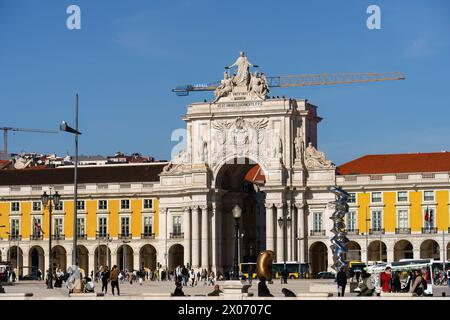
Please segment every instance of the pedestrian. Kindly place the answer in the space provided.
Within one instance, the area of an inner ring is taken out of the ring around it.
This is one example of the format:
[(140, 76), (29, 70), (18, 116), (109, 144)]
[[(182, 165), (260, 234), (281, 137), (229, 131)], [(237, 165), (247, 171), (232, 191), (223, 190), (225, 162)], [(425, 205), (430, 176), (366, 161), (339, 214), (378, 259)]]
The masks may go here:
[(336, 280), (338, 288), (338, 297), (344, 297), (346, 284), (347, 284), (347, 276), (345, 270), (344, 272), (344, 268), (340, 268), (340, 270), (337, 274), (336, 276)]
[(248, 275), (248, 281), (250, 285), (252, 284), (253, 274), (253, 269), (252, 265), (249, 266)]
[(187, 268), (183, 265), (181, 272), (182, 277), (183, 281), (183, 285), (186, 286), (187, 286), (189, 275)]
[(16, 280), (16, 274), (14, 269), (12, 272), (12, 282), (15, 282)]
[(175, 283), (176, 287), (174, 293), (173, 292), (172, 296), (185, 296), (184, 291), (183, 293), (182, 287), (181, 276), (180, 279), (179, 277)]
[(200, 270), (199, 272), (198, 270), (197, 275), (196, 285), (198, 285), (198, 284), (200, 280), (200, 276), (201, 278)]
[(114, 265), (110, 273), (110, 277), (112, 293), (114, 296), (114, 288), (117, 288), (117, 294), (120, 295), (119, 282), (119, 271), (116, 265)]
[(426, 284), (426, 280), (424, 279), (420, 270), (417, 270), (413, 273), (415, 273), (415, 277), (412, 285), (410, 291), (414, 295), (419, 296), (423, 295), (424, 290), (423, 283), (424, 281)]
[(273, 296), (270, 292), (265, 282), (265, 277), (261, 277), (259, 282), (258, 285), (258, 296), (261, 297), (273, 297)]
[(42, 279), (42, 273), (40, 269), (38, 269), (37, 272), (37, 276), (39, 281), (43, 280)]
[(401, 288), (400, 273), (398, 270), (397, 272), (395, 272), (393, 277), (392, 284), (392, 292), (401, 292)]
[(391, 269), (390, 267), (386, 267), (384, 272), (381, 275), (381, 281), (382, 291), (385, 292), (390, 292), (391, 290)]
[(214, 283), (215, 275), (213, 271), (210, 271), (208, 277), (208, 286), (210, 285), (214, 285)]
[(447, 271), (447, 282), (449, 289), (450, 287), (450, 269), (448, 270)]
[(355, 270), (355, 275), (356, 281), (359, 285), (360, 280), (361, 272), (358, 268), (358, 270)]
[(287, 284), (287, 279), (289, 274), (287, 269), (285, 268), (282, 272), (282, 283)]
[(143, 281), (143, 277), (144, 275), (143, 271), (138, 271), (139, 284), (142, 285)]
[(192, 280), (191, 287), (194, 287), (195, 281), (195, 275), (196, 277), (194, 269), (191, 269), (190, 274), (191, 282)]
[(110, 272), (108, 266), (104, 266), (103, 270), (101, 274), (102, 288), (102, 293), (107, 294), (107, 288), (110, 277)]

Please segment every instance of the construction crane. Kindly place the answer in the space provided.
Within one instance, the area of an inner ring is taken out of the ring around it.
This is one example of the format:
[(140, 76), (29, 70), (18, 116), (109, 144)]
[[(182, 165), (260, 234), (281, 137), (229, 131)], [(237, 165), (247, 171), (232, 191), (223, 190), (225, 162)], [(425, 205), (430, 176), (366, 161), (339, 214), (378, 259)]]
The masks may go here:
[(0, 130), (3, 130), (3, 150), (0, 154), (2, 154), (3, 153), (6, 158), (8, 155), (8, 131), (15, 131), (28, 132), (47, 133), (57, 133), (58, 131), (51, 130), (35, 129), (22, 128), (4, 127), (0, 127)]
[[(405, 76), (399, 72), (387, 72), (377, 73), (371, 72), (373, 73), (334, 73), (312, 74), (303, 74), (267, 77), (267, 81), (269, 88), (277, 87), (310, 86), (326, 85), (343, 84), (360, 83), (375, 82), (395, 80), (404, 80)], [(178, 86), (171, 90), (179, 96), (187, 96), (192, 91), (213, 91), (220, 85), (220, 81), (211, 83)]]

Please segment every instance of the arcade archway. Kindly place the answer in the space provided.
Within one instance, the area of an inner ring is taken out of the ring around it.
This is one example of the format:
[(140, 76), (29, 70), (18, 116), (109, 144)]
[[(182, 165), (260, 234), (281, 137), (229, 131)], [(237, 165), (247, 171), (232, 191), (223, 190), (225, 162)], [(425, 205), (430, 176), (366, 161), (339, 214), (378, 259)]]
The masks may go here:
[(434, 240), (428, 239), (430, 240), (426, 240), (421, 244), (420, 249), (420, 258), (423, 259), (432, 259), (439, 260), (440, 258), (440, 248), (438, 243)]
[(310, 260), (311, 272), (314, 276), (315, 275), (319, 272), (323, 271), (327, 271), (328, 265), (328, 249), (326, 245), (322, 242), (318, 241), (320, 242), (315, 242), (310, 246), (309, 255)]
[(345, 260), (350, 261), (361, 261), (361, 248), (359, 244), (357, 242), (353, 241), (349, 241), (346, 245), (348, 251), (347, 252), (345, 256)]
[(387, 262), (387, 248), (385, 243), (381, 241), (377, 240), (375, 240), (370, 243), (368, 247), (368, 260), (371, 261), (382, 261)]
[(173, 271), (179, 266), (183, 265), (184, 257), (184, 248), (182, 245), (178, 244), (173, 244), (169, 249), (169, 262), (168, 260), (169, 271)]
[(394, 261), (398, 261), (402, 259), (413, 259), (413, 247), (412, 243), (407, 240), (401, 240), (397, 242), (396, 242), (394, 246)]
[(155, 270), (156, 269), (157, 259), (157, 254), (156, 250), (152, 245), (148, 244), (145, 244), (140, 250), (140, 261), (139, 265), (140, 269), (145, 268), (147, 268), (151, 270)]
[(124, 244), (119, 247), (117, 251), (117, 264), (120, 270), (126, 270), (130, 271), (134, 270), (133, 251), (133, 249), (128, 245)]
[(67, 259), (66, 252), (65, 248), (59, 245), (56, 246), (52, 248), (53, 269), (55, 272), (57, 269), (61, 269), (64, 273), (67, 269)]
[(41, 272), (41, 276), (46, 274), (45, 273), (45, 256), (43, 248), (39, 246), (33, 246), (29, 251), (29, 258), (30, 274), (35, 275), (37, 275), (37, 271), (40, 270)]

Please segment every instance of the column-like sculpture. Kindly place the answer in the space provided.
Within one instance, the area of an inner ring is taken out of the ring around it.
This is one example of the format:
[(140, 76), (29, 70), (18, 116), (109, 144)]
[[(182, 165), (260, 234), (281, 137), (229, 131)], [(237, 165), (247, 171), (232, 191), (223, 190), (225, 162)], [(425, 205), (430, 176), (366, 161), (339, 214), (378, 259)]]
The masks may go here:
[(192, 266), (197, 269), (200, 265), (200, 257), (199, 253), (200, 245), (199, 224), (199, 208), (198, 207), (192, 209)]
[(332, 267), (334, 270), (338, 271), (347, 265), (344, 259), (343, 254), (347, 252), (346, 243), (350, 241), (346, 236), (345, 224), (344, 219), (345, 215), (348, 211), (348, 206), (347, 202), (350, 196), (347, 192), (338, 187), (330, 187), (329, 190), (335, 194), (337, 198), (335, 201), (329, 202), (329, 207), (334, 207), (334, 211), (330, 218), (334, 222), (333, 227), (330, 231), (335, 234), (331, 239), (331, 247), (333, 254), (333, 261), (334, 263)]

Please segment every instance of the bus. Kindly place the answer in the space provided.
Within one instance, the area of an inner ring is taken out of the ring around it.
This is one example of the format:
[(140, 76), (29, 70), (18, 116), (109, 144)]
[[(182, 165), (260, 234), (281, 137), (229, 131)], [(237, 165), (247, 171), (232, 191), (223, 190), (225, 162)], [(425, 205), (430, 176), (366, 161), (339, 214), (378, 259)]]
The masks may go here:
[(240, 268), (240, 272), (245, 279), (248, 279), (249, 277), (249, 272), (251, 266), (253, 273), (252, 278), (255, 279), (256, 279), (257, 275), (256, 268), (257, 270), (257, 266), (256, 263), (252, 262), (248, 262), (246, 263), (240, 263), (239, 270)]
[[(286, 268), (288, 272), (288, 278), (293, 279), (295, 279), (306, 278), (308, 273), (309, 273), (309, 264), (307, 263), (302, 263), (298, 261), (287, 261), (286, 264)], [(284, 262), (278, 262), (273, 264), (273, 268), (274, 278), (278, 279), (281, 278), (282, 272), (284, 269)]]

